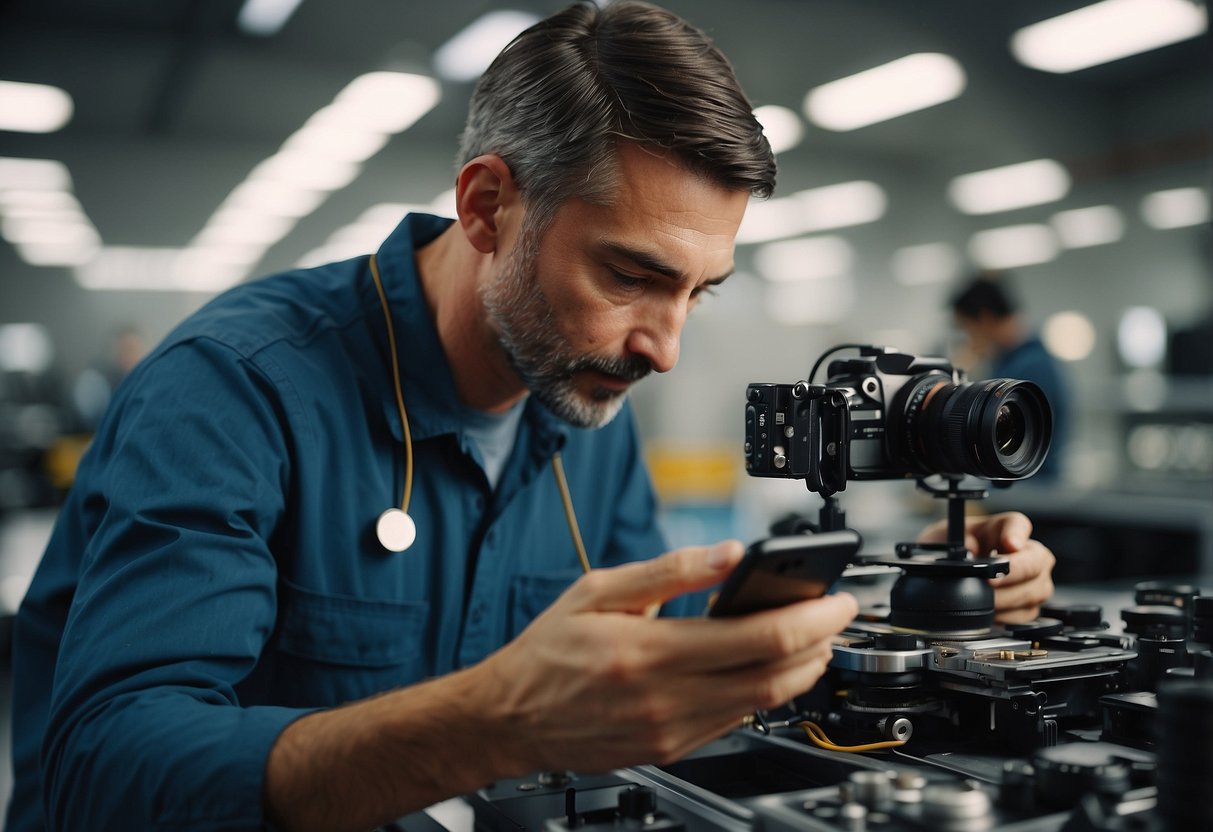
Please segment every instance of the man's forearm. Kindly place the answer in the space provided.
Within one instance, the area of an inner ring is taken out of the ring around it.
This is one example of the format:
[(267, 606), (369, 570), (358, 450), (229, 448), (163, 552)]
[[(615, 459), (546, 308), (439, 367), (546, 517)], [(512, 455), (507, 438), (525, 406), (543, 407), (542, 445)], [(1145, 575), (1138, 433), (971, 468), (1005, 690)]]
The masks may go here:
[(311, 714), (289, 725), (272, 748), (266, 765), (265, 794), (267, 816), (286, 830), (365, 830), (447, 798), (469, 792), (525, 766), (498, 760), (484, 737), (491, 723), (478, 702), (484, 701), (476, 669), (470, 669), (332, 710)]

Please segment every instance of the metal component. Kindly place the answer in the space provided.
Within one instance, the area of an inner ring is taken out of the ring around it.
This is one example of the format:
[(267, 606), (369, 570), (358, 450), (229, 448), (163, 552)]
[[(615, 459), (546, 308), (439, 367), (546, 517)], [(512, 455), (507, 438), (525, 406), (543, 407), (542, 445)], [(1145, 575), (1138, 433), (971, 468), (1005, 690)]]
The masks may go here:
[(1013, 661), (1044, 658), (1049, 655), (1049, 651), (1041, 649), (1015, 650), (1004, 649), (993, 651), (975, 651), (972, 655), (973, 660), (985, 661), (994, 660)]
[(803, 399), (807, 394), (809, 386), (807, 382), (802, 380), (795, 383), (792, 387), (791, 393), (794, 399)]
[(839, 811), (838, 820), (841, 828), (850, 832), (865, 832), (867, 826), (866, 821), (868, 814), (868, 809), (864, 805), (852, 802), (844, 804)]
[(991, 804), (990, 796), (975, 781), (965, 781), (961, 783), (932, 783), (924, 788), (922, 809), (924, 819), (939, 823), (942, 829), (958, 832), (967, 832), (971, 830), (985, 830), (992, 827)]
[(889, 805), (893, 797), (893, 790), (892, 773), (885, 771), (862, 770), (853, 772), (849, 776), (848, 781), (851, 788), (851, 800), (868, 808), (881, 808)]
[(884, 736), (890, 740), (897, 741), (907, 741), (913, 736), (913, 723), (906, 717), (900, 716), (895, 718), (886, 718), (879, 721), (878, 726)]
[(537, 779), (540, 786), (564, 786), (571, 782), (572, 778), (571, 772), (565, 771), (543, 771), (538, 774)]
[(879, 391), (879, 381), (874, 377), (866, 377), (862, 383), (862, 391), (869, 396), (876, 396)]
[(794, 426), (790, 425), (787, 425), (784, 430), (785, 437), (790, 439), (794, 436), (795, 432)]
[(902, 771), (895, 776), (893, 798), (896, 804), (914, 804), (921, 803), (923, 798), (922, 792), (927, 781), (922, 775), (914, 772)]
[(831, 664), (838, 668), (873, 673), (898, 673), (926, 668), (933, 651), (929, 648), (913, 650), (883, 650), (835, 645), (833, 649), (834, 657)]
[(786, 465), (787, 459), (785, 455), (782, 451), (782, 449), (776, 449), (773, 458), (774, 467), (778, 469), (783, 469)]

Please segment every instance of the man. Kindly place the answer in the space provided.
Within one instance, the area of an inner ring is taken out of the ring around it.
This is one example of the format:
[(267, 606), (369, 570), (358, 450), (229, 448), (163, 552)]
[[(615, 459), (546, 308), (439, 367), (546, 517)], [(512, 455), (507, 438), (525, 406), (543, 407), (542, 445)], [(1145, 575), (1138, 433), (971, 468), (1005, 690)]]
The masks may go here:
[[(17, 623), (16, 789), (9, 829), (88, 828), (363, 829), (503, 777), (550, 767), (588, 771), (676, 758), (733, 726), (753, 708), (776, 706), (815, 684), (830, 657), (829, 638), (856, 613), (853, 598), (837, 595), (735, 620), (649, 618), (644, 610), (717, 584), (742, 555), (736, 540), (662, 555), (654, 504), (623, 393), (641, 375), (673, 368), (687, 312), (732, 269), (733, 241), (749, 196), (773, 190), (774, 159), (727, 62), (697, 29), (651, 6), (583, 4), (536, 25), (499, 56), (474, 93), (457, 179), (457, 221), (411, 215), (374, 256), (251, 283), (217, 299), (169, 337), (122, 388), (90, 451)], [(974, 525), (975, 547), (1013, 552), (1013, 573), (998, 594), (1006, 615), (1029, 614), (1048, 593), (1050, 557), (1018, 514)], [(375, 518), (403, 490), (418, 533), (412, 548), (392, 553), (375, 541)], [(550, 462), (560, 451), (593, 572), (575, 581), (578, 560)]]
[(1050, 354), (1040, 338), (1031, 333), (1021, 313), (1019, 304), (997, 272), (983, 272), (953, 294), (951, 304), (957, 326), (965, 333), (969, 348), (975, 357), (990, 362), (989, 377), (1024, 379), (1039, 385), (1049, 401), (1053, 415), (1053, 436), (1049, 455), (1033, 478), (1037, 482), (1056, 482), (1062, 470), (1069, 427), (1070, 390), (1058, 361)]

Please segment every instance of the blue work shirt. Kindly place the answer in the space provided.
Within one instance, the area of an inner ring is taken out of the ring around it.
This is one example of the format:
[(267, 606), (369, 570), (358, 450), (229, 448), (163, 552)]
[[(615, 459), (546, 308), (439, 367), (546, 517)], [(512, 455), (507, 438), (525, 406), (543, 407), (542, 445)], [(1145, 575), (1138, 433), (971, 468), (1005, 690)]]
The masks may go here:
[(270, 277), (229, 291), (186, 320), (137, 368), (118, 393), (84, 460), (15, 624), (14, 759), (16, 786), (9, 816), (9, 832), (43, 829), (256, 829), (263, 824), (262, 787), (267, 754), (284, 726), (312, 709), (335, 706), (475, 663), (515, 636), (581, 573), (549, 461), (560, 450), (591, 563), (600, 567), (653, 556), (665, 548), (656, 524), (656, 505), (629, 410), (600, 430), (573, 429), (532, 398), (527, 401), (514, 450), (494, 492), (461, 422), (462, 406), (418, 281), (414, 251), (440, 234), (450, 221), (411, 214), (379, 249), (378, 261), (395, 323), (415, 464), (410, 512), (418, 524), (418, 542), (403, 554), (384, 551), (373, 532), (377, 515), (400, 500), (404, 474), (402, 429), (394, 398), (385, 324), (366, 258)]

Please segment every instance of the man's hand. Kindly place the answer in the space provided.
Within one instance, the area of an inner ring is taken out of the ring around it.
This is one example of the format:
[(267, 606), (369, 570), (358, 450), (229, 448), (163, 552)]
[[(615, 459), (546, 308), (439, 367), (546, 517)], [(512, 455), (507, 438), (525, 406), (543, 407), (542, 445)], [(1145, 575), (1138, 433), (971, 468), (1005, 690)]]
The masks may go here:
[[(1055, 562), (1054, 554), (1039, 541), (1031, 539), (1032, 524), (1026, 516), (1017, 512), (1008, 512), (985, 517), (966, 517), (966, 548), (980, 558), (995, 554), (1007, 558), (1011, 564), (1009, 573), (991, 579), (990, 584), (995, 588), (995, 616), (997, 621), (1007, 623), (1031, 621), (1038, 616), (1041, 604), (1051, 597), (1054, 586), (1050, 575)], [(919, 542), (944, 542), (947, 535), (946, 520), (928, 526), (919, 538)]]
[(650, 561), (595, 571), (581, 578), (515, 640), (482, 663), (487, 727), (492, 726), (494, 751), (510, 755), (498, 767), (522, 772), (547, 768), (599, 771), (631, 764), (672, 761), (734, 727), (753, 709), (774, 707), (811, 688), (822, 675), (831, 656), (830, 637), (851, 622), (858, 609), (851, 595), (840, 594), (732, 619), (651, 619), (643, 614), (648, 605), (718, 584), (743, 556), (741, 543), (731, 540), (714, 546), (681, 549)]
[(716, 546), (683, 549), (643, 563), (597, 570), (581, 578), (515, 640), (475, 666), (338, 708), (309, 714), (290, 724), (278, 738), (267, 762), (264, 790), (267, 816), (284, 830), (354, 830), (370, 828), (452, 796), (470, 792), (493, 780), (548, 769), (602, 771), (629, 764), (671, 761), (738, 725), (748, 712), (781, 704), (814, 686), (831, 656), (830, 636), (843, 628), (858, 611), (853, 597), (842, 594), (736, 618), (653, 619), (644, 614), (651, 604), (718, 584), (742, 557), (742, 545), (731, 540)]

